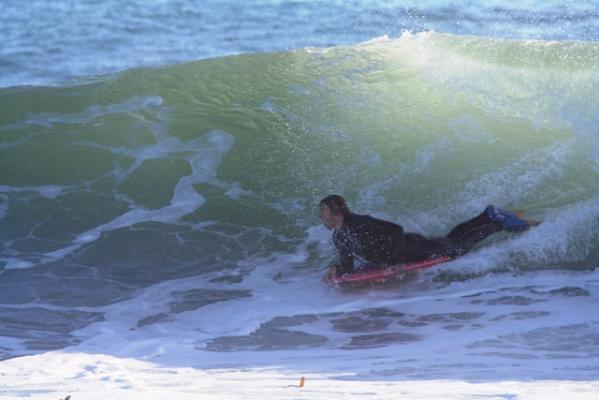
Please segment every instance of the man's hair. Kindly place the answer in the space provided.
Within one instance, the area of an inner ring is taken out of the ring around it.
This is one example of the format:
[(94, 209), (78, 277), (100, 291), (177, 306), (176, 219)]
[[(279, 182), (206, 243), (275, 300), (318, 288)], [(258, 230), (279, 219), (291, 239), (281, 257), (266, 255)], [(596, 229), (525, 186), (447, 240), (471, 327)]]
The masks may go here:
[(351, 213), (351, 212), (344, 198), (339, 195), (334, 194), (326, 197), (321, 200), (320, 203), (326, 205), (332, 213), (345, 215)]

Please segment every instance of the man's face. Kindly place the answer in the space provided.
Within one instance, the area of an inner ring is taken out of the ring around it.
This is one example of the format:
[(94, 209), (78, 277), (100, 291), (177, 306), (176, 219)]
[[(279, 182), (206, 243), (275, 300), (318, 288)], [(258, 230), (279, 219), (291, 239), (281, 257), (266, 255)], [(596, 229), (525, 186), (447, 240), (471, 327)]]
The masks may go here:
[(340, 220), (339, 216), (331, 212), (328, 206), (324, 204), (320, 204), (320, 217), (321, 221), (326, 228), (330, 230), (336, 228), (338, 225)]

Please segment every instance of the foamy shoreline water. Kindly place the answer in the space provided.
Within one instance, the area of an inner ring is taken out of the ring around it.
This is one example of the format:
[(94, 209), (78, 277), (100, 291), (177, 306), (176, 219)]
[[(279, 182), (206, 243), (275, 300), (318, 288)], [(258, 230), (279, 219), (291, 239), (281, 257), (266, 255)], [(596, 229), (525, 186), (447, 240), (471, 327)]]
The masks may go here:
[[(255, 369), (204, 369), (163, 367), (149, 362), (97, 354), (73, 353), (59, 351), (8, 360), (0, 363), (0, 399), (16, 399), (27, 398), (55, 400), (71, 395), (71, 400), (99, 400), (103, 399), (136, 400), (168, 399), (187, 400), (208, 399), (212, 400), (293, 399), (327, 400), (332, 398), (355, 399), (480, 399), (501, 400), (510, 399), (545, 400), (549, 399), (594, 400), (599, 392), (599, 381), (543, 380), (506, 380), (473, 382), (461, 380), (407, 380), (391, 379), (354, 380), (351, 374), (315, 374), (303, 371), (291, 371), (278, 367)], [(301, 376), (305, 377), (304, 388), (297, 388)]]

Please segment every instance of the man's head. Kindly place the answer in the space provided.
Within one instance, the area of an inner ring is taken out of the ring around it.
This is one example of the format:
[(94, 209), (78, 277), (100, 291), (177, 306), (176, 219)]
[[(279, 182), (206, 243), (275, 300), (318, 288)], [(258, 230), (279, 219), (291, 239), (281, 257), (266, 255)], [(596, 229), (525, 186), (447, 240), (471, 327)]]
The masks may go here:
[(320, 200), (320, 220), (327, 229), (337, 229), (342, 226), (345, 215), (349, 214), (350, 212), (345, 200), (342, 196), (336, 195), (330, 195)]

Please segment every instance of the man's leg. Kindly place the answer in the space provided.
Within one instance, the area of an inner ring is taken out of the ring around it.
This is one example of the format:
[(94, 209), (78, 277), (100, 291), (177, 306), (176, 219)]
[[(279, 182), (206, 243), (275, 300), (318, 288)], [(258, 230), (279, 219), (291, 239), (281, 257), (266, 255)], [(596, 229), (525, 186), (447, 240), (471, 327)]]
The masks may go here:
[(466, 237), (476, 230), (482, 227), (493, 223), (488, 214), (487, 209), (485, 209), (480, 215), (458, 225), (454, 227), (446, 237), (448, 239), (455, 241), (460, 240)]
[(447, 255), (451, 257), (457, 257), (462, 255), (469, 251), (474, 246), (489, 236), (505, 229), (502, 223), (491, 219), (489, 211), (491, 206), (489, 206), (478, 216), (460, 224), (453, 228), (446, 237), (451, 241), (451, 245), (449, 246)]
[(531, 226), (536, 226), (541, 222), (523, 219), (523, 213), (515, 213), (490, 205), (481, 214), (474, 218), (458, 225), (451, 230), (447, 237), (452, 243), (450, 247), (450, 256), (455, 257), (464, 254), (472, 247), (492, 234), (504, 230), (510, 232), (519, 232), (527, 230)]
[(477, 244), (491, 235), (504, 230), (503, 226), (499, 223), (491, 221), (487, 223), (476, 226), (472, 226), (470, 230), (462, 232), (461, 236), (450, 239), (451, 243), (446, 254), (447, 255), (454, 258), (462, 255), (466, 253)]
[(452, 241), (446, 238), (427, 238), (419, 234), (413, 233), (405, 233), (403, 252), (401, 262), (414, 262), (444, 256), (447, 251), (452, 244)]

